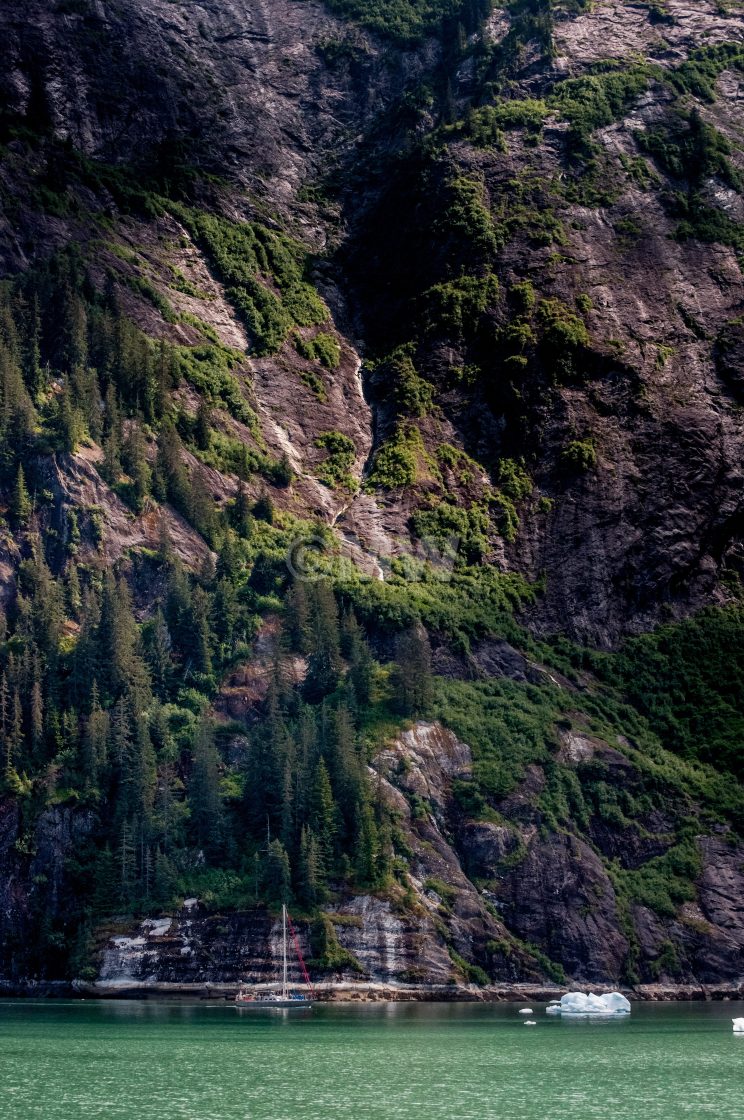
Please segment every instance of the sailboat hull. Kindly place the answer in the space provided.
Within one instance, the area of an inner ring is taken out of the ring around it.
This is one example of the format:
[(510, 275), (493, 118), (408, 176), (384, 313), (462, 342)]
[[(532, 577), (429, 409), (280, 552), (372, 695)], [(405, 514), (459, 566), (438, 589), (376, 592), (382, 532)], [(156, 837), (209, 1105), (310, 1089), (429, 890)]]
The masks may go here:
[[(300, 995), (293, 996), (288, 984), (287, 947), (287, 931), (288, 917), (286, 905), (282, 905), (282, 983), (280, 992), (271, 992), (257, 998), (245, 993), (242, 986), (235, 998), (236, 1007), (243, 1009), (283, 1009), (288, 1010), (312, 1007), (312, 1001)], [(296, 950), (309, 988), (312, 990), (309, 979), (290, 918), (289, 923), (291, 928)]]
[(312, 1001), (304, 999), (279, 998), (272, 1000), (261, 999), (247, 1000), (240, 1000), (236, 1001), (236, 1007), (242, 1010), (265, 1009), (307, 1009), (313, 1006)]

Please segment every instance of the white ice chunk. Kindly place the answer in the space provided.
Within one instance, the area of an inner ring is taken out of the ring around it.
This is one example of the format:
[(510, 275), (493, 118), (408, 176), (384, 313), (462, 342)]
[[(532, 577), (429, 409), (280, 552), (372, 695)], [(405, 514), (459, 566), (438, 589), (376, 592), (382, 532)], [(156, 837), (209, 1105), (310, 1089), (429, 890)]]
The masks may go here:
[(571, 992), (562, 996), (560, 1002), (549, 1005), (546, 1009), (546, 1013), (551, 1014), (580, 1015), (622, 1015), (629, 1014), (631, 1010), (631, 1005), (625, 996), (618, 992), (597, 995), (593, 993)]
[(736, 1033), (744, 1033), (744, 1018), (736, 1018), (732, 1020), (733, 1024), (733, 1031)]
[(618, 992), (612, 992), (601, 997), (608, 1008), (617, 1013), (631, 1013), (631, 1005), (629, 1001), (625, 996)]
[(519, 1014), (524, 1015), (528, 1015), (533, 1013), (533, 1009), (529, 1008), (523, 1008), (519, 1010)]
[(522, 1025), (529, 1026), (537, 1026), (536, 1021), (530, 1020), (525, 1020), (524, 1024)]

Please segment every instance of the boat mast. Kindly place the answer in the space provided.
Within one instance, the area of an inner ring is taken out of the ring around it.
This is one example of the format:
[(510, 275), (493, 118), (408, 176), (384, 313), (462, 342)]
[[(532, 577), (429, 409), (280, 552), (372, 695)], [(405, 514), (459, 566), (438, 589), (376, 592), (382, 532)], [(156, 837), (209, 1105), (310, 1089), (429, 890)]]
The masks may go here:
[(283, 905), (282, 910), (283, 932), (283, 969), (282, 992), (282, 998), (287, 1000), (287, 914), (286, 905)]

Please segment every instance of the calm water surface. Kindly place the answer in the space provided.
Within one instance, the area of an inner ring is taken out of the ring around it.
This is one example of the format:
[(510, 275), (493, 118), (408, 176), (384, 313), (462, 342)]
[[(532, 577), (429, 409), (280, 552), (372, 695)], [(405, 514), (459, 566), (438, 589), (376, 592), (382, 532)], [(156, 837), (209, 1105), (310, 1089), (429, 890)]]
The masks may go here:
[(732, 1034), (731, 1017), (744, 1014), (741, 1003), (635, 1005), (629, 1022), (571, 1022), (545, 1017), (543, 1006), (534, 1005), (537, 1028), (525, 1028), (515, 1005), (413, 1004), (319, 1007), (309, 1011), (237, 1011), (233, 1006), (201, 1004), (0, 1001), (0, 1114), (4, 1120), (83, 1120), (89, 1118), (216, 1120), (529, 1120), (673, 1120), (707, 1117), (744, 1117), (744, 1038)]

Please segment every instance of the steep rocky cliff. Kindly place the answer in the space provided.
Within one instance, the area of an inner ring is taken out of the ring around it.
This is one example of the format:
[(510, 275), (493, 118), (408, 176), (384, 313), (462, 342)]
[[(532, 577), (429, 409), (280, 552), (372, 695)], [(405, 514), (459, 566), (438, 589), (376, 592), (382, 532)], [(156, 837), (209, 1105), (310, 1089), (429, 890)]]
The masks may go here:
[[(270, 975), (277, 939), (266, 882), (272, 836), (289, 852), (288, 878), (306, 916), (300, 930), (320, 975), (411, 985), (561, 981), (735, 985), (742, 974), (741, 640), (744, 249), (744, 19), (740, 3), (511, 0), (507, 3), (214, 0), (207, 4), (8, 1), (0, 13), (6, 64), (0, 77), (0, 223), (3, 523), (0, 532), (3, 788), (0, 887), (5, 975), (98, 977), (109, 984), (233, 982)], [(327, 852), (311, 793), (290, 786), (292, 772), (312, 775), (316, 760), (331, 774)], [(301, 598), (320, 574), (336, 600)], [(421, 694), (404, 671), (409, 656), (420, 657)], [(657, 638), (626, 639), (673, 621)], [(111, 635), (124, 653), (105, 665)], [(308, 893), (307, 871), (328, 880)]]
[[(696, 992), (739, 980), (744, 932), (741, 919), (744, 846), (723, 829), (694, 841), (698, 893), (674, 912), (661, 915), (650, 905), (628, 899), (622, 874), (664, 857), (673, 846), (674, 820), (654, 810), (634, 823), (591, 819), (577, 832), (547, 832), (540, 797), (547, 783), (544, 768), (532, 767), (492, 821), (465, 818), (452, 796), (452, 781), (472, 779), (471, 750), (439, 724), (417, 723), (375, 757), (372, 764), (404, 830), (409, 853), (409, 897), (388, 900), (362, 893), (325, 911), (344, 955), (333, 970), (315, 973), (318, 979), (425, 993), (428, 989), (462, 995), (470, 980), (508, 990), (513, 985), (554, 983), (635, 984), (641, 994), (661, 977)], [(113, 934), (102, 929), (99, 941), (97, 991), (112, 994), (145, 989), (214, 985), (220, 994), (241, 982), (275, 982), (281, 957), (280, 927), (276, 918), (261, 912), (211, 915), (193, 898), (171, 917), (145, 920), (136, 930)], [(626, 792), (643, 784), (642, 774), (624, 753), (593, 737), (567, 732), (560, 747), (560, 764), (574, 774), (592, 763), (613, 768), (616, 788)], [(300, 936), (304, 957), (313, 958), (313, 924), (301, 923)]]
[[(535, 624), (603, 643), (658, 620), (662, 606), (681, 612), (723, 597), (722, 571), (737, 571), (741, 446), (736, 323), (742, 308), (739, 126), (741, 15), (710, 2), (695, 9), (612, 3), (555, 10), (542, 27), (538, 8), (513, 4), (491, 16), (453, 60), (453, 44), (391, 42), (340, 21), (318, 4), (105, 5), (83, 2), (3, 10), (5, 115), (30, 114), (68, 146), (34, 151), (18, 139), (6, 150), (3, 255), (6, 274), (81, 236), (99, 275), (113, 267), (129, 287), (132, 312), (152, 333), (194, 343), (196, 328), (169, 322), (133, 297), (131, 272), (142, 274), (180, 314), (195, 315), (241, 352), (255, 348), (202, 251), (171, 213), (146, 223), (117, 212), (122, 200), (96, 196), (68, 155), (71, 147), (99, 161), (143, 164), (166, 185), (187, 168), (215, 172), (226, 180), (218, 201), (232, 218), (274, 214), (318, 254), (315, 277), (338, 320), (377, 359), (403, 343), (411, 345), (413, 376), (388, 361), (363, 371), (376, 422), (361, 394), (354, 346), (345, 343), (339, 373), (311, 369), (293, 347), (246, 365), (265, 440), (307, 476), (318, 472), (317, 435), (335, 429), (353, 439), (357, 480), (372, 448), (396, 438), (405, 454), (414, 430), (424, 459), (392, 478), (372, 469), (373, 492), (339, 502), (307, 478), (294, 496), (386, 556), (406, 546), (409, 532), (431, 533), (432, 521), (408, 521), (415, 508), (456, 500), (484, 518), (484, 558), (548, 580), (534, 610)], [(437, 451), (450, 442), (475, 456), (522, 518), (518, 533), (500, 523), (499, 505), (464, 491)], [(486, 268), (499, 282), (466, 324), (449, 310), (433, 323), (431, 302), (467, 299), (456, 291), (462, 266), (474, 284)], [(512, 494), (502, 464), (523, 457), (528, 477)], [(43, 213), (29, 206), (49, 184), (67, 199)], [(590, 458), (571, 462), (571, 447), (587, 444)], [(474, 220), (484, 221), (483, 245), (472, 243)], [(443, 74), (449, 101), (440, 103)]]

